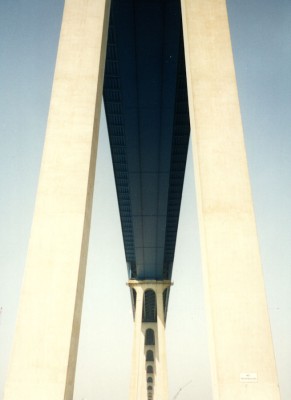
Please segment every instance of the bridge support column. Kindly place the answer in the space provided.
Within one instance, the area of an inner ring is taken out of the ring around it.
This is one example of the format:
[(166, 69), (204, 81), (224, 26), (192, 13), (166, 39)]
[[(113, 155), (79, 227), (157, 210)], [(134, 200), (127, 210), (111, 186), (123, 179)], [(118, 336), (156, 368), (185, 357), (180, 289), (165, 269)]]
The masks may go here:
[(136, 284), (130, 284), (130, 287), (134, 289), (136, 294), (135, 300), (134, 323), (133, 349), (132, 354), (132, 367), (130, 393), (130, 400), (146, 399), (145, 394), (146, 394), (145, 385), (145, 366), (144, 341), (144, 336), (142, 326), (143, 297), (144, 295), (143, 287), (141, 285), (134, 283)]
[(99, 125), (110, 2), (106, 0), (67, 0), (65, 5), (46, 136), (34, 217), (30, 240), (24, 280), (21, 294), (13, 352), (3, 400), (72, 400), (73, 390), (87, 255)]
[[(128, 284), (131, 289), (135, 290), (134, 333), (134, 338), (132, 360), (132, 369), (130, 395), (130, 400), (138, 400), (142, 399), (157, 400), (168, 400), (168, 388), (165, 331), (165, 319), (163, 295), (164, 291), (171, 285), (171, 281), (137, 281), (131, 280)], [(151, 305), (147, 303), (145, 292), (152, 291), (155, 295), (155, 300)], [(153, 351), (153, 360), (147, 360), (147, 350)], [(152, 307), (150, 318), (147, 314), (150, 307)]]
[(156, 400), (168, 400), (169, 397), (168, 392), (168, 385), (167, 366), (166, 349), (165, 326), (165, 317), (164, 308), (163, 293), (167, 286), (162, 285), (156, 287), (157, 305), (157, 324), (156, 328), (157, 336), (157, 352), (156, 356), (157, 362), (157, 369)]
[(269, 320), (254, 217), (237, 90), (225, 0), (181, 0), (187, 77), (189, 107), (193, 148), (200, 231), (206, 300), (208, 311), (210, 351), (213, 376), (214, 400), (276, 400), (280, 398)]

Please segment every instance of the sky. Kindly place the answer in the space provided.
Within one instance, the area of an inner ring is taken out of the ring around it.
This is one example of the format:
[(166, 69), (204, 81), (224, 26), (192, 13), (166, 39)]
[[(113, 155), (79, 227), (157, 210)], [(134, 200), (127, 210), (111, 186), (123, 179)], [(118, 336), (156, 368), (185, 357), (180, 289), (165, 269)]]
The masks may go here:
[[(291, 400), (290, 370), (291, 366), (291, 131), (291, 0), (229, 0), (227, 4), (250, 175), (266, 288), (282, 400)], [(3, 395), (3, 389), (12, 342), (21, 285), (32, 218), (47, 117), (64, 0), (0, 0), (0, 207), (1, 213), (0, 236), (0, 306), (2, 310), (0, 318), (0, 400)], [(104, 112), (102, 110), (88, 264), (75, 386), (74, 400), (123, 400), (128, 399), (133, 325), (129, 291), (126, 286), (127, 274)], [(174, 285), (171, 291), (167, 322), (167, 339), (170, 400), (182, 388), (178, 400), (212, 400), (207, 343), (207, 331), (204, 307), (192, 156), (189, 149), (176, 250), (173, 277)]]

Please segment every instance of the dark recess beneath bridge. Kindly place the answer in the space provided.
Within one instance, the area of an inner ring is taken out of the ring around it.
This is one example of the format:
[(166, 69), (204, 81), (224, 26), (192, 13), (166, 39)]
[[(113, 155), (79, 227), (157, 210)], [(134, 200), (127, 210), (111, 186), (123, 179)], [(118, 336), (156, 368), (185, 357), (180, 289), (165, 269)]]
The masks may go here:
[[(111, 7), (103, 95), (113, 163), (127, 265), (129, 278), (140, 280), (171, 280), (184, 176), (190, 129), (180, 2), (179, 0), (112, 0)], [(165, 299), (165, 309), (167, 309), (168, 293)]]

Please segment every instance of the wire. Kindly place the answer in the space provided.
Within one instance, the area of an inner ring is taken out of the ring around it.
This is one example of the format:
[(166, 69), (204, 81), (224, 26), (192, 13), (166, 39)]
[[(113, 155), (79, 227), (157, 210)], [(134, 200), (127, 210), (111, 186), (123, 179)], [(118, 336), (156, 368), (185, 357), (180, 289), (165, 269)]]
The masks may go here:
[(173, 400), (175, 400), (183, 389), (191, 383), (192, 383), (192, 380), (191, 380), (185, 384), (181, 387), (180, 387), (178, 391), (173, 398)]

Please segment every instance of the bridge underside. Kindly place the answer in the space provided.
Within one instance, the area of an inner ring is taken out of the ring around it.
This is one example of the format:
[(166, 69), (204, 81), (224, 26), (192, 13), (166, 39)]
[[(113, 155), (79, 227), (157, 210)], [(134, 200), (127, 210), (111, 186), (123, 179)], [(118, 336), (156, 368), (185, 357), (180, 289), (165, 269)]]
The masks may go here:
[(139, 280), (167, 280), (171, 279), (182, 191), (190, 130), (180, 4), (179, 0), (158, 1), (138, 0), (112, 0), (110, 18), (103, 94), (119, 205), (125, 251), (129, 278)]

